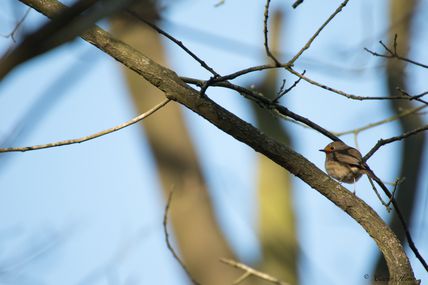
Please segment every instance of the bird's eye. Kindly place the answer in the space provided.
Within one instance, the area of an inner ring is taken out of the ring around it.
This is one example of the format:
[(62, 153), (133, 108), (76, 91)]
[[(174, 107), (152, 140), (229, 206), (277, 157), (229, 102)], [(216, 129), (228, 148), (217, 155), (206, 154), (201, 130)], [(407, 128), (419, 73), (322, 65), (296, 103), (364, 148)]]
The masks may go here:
[(334, 150), (334, 146), (330, 146), (330, 150)]

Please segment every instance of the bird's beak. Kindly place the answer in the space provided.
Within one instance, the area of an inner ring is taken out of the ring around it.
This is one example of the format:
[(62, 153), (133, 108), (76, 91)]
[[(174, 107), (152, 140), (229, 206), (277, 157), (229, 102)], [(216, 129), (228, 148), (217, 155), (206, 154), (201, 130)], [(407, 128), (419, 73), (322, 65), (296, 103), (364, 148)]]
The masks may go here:
[(324, 149), (319, 149), (319, 151), (326, 153), (326, 150)]

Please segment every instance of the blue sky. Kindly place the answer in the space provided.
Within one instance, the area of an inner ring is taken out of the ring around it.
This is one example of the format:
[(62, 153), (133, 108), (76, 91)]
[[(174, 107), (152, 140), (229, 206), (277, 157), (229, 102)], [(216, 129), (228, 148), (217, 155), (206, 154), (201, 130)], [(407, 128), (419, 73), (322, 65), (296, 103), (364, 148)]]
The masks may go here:
[[(109, 284), (114, 281), (127, 284), (185, 284), (185, 276), (166, 249), (162, 229), (164, 202), (160, 192), (152, 157), (141, 128), (134, 126), (116, 133), (82, 144), (33, 152), (12, 154), (0, 168), (0, 244), (4, 254), (0, 256), (0, 264), (12, 264), (4, 276), (12, 284)], [(59, 79), (66, 85), (73, 78), (59, 78), (72, 65), (85, 74), (69, 86), (58, 100), (50, 99), (52, 106), (46, 114), (35, 114), (26, 120), (32, 132), (15, 143), (22, 145), (32, 145), (87, 135), (123, 122), (136, 115), (117, 63), (79, 39), (14, 70), (0, 85), (0, 136), (4, 137), (11, 132), (28, 109), (45, 94), (48, 87)], [(299, 69), (306, 68), (310, 77), (324, 83), (360, 96), (378, 96), (386, 94), (382, 69), (376, 68), (381, 62), (362, 51), (363, 47), (379, 50), (378, 40), (386, 40), (387, 14), (387, 1), (367, 1), (350, 2), (317, 39), (296, 65)], [(304, 256), (301, 266), (302, 284), (365, 284), (364, 274), (371, 274), (376, 247), (361, 227), (326, 199), (295, 178), (295, 207), (297, 211), (299, 238)], [(257, 259), (259, 250), (256, 234), (257, 208), (254, 177), (256, 156), (253, 150), (230, 137), (189, 111), (184, 112), (200, 156), (220, 222), (239, 257), (249, 264)], [(187, 0), (167, 8), (165, 15), (167, 22), (163, 27), (181, 40), (221, 74), (264, 63), (263, 42), (263, 1), (226, 1), (224, 5), (214, 8), (215, 1)], [(364, 125), (391, 115), (384, 102), (351, 101), (302, 82), (286, 99), (287, 107), (333, 131), (340, 131)], [(286, 17), (282, 45), (287, 53), (295, 53), (340, 3), (336, 1), (305, 1), (296, 11), (290, 8), (292, 1), (272, 1), (272, 8), (283, 7)], [(324, 157), (318, 150), (328, 143), (328, 139), (310, 130), (288, 123), (296, 150), (322, 168)], [(181, 75), (207, 79), (208, 73), (177, 47), (165, 40), (171, 68)], [(395, 155), (399, 143), (382, 148), (368, 163), (384, 181), (393, 181), (398, 175)], [(213, 99), (249, 122), (253, 120), (246, 101), (238, 95), (222, 89), (212, 88), (208, 93)], [(426, 193), (419, 200), (418, 211), (412, 232), (416, 243), (424, 255), (428, 256), (426, 209), (427, 197)], [(358, 138), (360, 150), (365, 153), (380, 139), (398, 134), (397, 125), (393, 123), (363, 132)], [(411, 57), (426, 63), (428, 59), (425, 50), (428, 38), (422, 31), (427, 21), (420, 16), (416, 21), (413, 37), (417, 40), (411, 51)], [(366, 179), (356, 185), (358, 195), (387, 220), (388, 215), (377, 200)], [(411, 91), (417, 93), (426, 90), (426, 71), (410, 66), (408, 70), (413, 82)], [(0, 13), (1, 34), (7, 34), (13, 26), (13, 19), (6, 9)], [(22, 255), (33, 248), (47, 249), (36, 256), (37, 263), (30, 260), (10, 262), (11, 258)], [(409, 251), (416, 276), (424, 281), (428, 280), (428, 275)], [(237, 83), (248, 85), (257, 83), (261, 72), (238, 79)], [(240, 43), (230, 47), (220, 40), (208, 41), (205, 34), (213, 34)], [(32, 10), (27, 24), (43, 21), (43, 17)], [(0, 50), (4, 51), (12, 43), (10, 39), (0, 38)], [(354, 146), (353, 136), (346, 136), (343, 140)], [(368, 67), (364, 72), (353, 72), (348, 69)], [(184, 27), (196, 27), (200, 32), (190, 32)], [(58, 91), (54, 88), (48, 92), (53, 99)], [(422, 1), (421, 11), (426, 11), (427, 1)], [(327, 67), (318, 68), (319, 62), (330, 63)], [(426, 176), (420, 187), (428, 188)], [(349, 71), (338, 70), (331, 66), (340, 66)], [(290, 83), (295, 79), (285, 75)], [(163, 115), (161, 111), (150, 118)]]

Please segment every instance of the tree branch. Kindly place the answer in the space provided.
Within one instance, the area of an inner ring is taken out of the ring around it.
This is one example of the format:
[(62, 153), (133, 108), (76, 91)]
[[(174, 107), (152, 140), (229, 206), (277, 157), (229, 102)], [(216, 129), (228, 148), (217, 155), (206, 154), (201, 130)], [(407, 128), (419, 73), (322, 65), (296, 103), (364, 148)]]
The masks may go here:
[(386, 51), (388, 53), (384, 54), (380, 54), (376, 52), (372, 51), (367, 48), (363, 49), (374, 56), (391, 59), (392, 58), (393, 58), (406, 62), (410, 63), (423, 68), (428, 68), (428, 65), (426, 65), (416, 61), (400, 56), (397, 51), (397, 34), (395, 34), (394, 39), (393, 46), (393, 50), (392, 50), (385, 45), (382, 41), (378, 41)]
[(171, 99), (166, 99), (148, 111), (124, 123), (119, 125), (96, 133), (86, 136), (80, 138), (67, 140), (50, 143), (38, 145), (24, 147), (20, 147), (0, 148), (0, 153), (11, 152), (23, 152), (43, 149), (62, 146), (80, 143), (94, 139), (117, 131), (136, 123), (148, 117), (166, 105)]
[(195, 280), (186, 266), (175, 251), (169, 240), (168, 223), (168, 215), (172, 200), (174, 192), (172, 190), (169, 195), (168, 198), (164, 213), (163, 225), (165, 241), (167, 245), (168, 250), (170, 251), (174, 258), (179, 264), (185, 272), (191, 281), (194, 285), (200, 285), (200, 283)]

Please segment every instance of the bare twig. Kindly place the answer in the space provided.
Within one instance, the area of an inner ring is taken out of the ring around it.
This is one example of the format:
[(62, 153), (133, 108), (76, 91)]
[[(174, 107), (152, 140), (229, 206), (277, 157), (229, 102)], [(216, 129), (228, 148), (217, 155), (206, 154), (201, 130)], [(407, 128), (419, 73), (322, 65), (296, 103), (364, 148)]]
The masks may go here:
[[(377, 189), (373, 181), (370, 176), (367, 176), (368, 179), (377, 197), (381, 203), (386, 208), (387, 212), (389, 212), (391, 211), (390, 204), (392, 200), (391, 198), (388, 203), (383, 200), (381, 196), (377, 190)], [(393, 195), (392, 193), (392, 197), (394, 197), (394, 194)], [(396, 191), (392, 192), (394, 193), (394, 192)]]
[(367, 161), (378, 149), (384, 145), (400, 140), (407, 138), (411, 136), (427, 130), (428, 130), (428, 125), (421, 127), (408, 132), (403, 133), (402, 135), (396, 136), (386, 139), (380, 139), (372, 149), (363, 157), (363, 161)]
[(268, 24), (269, 12), (269, 8), (271, 0), (266, 0), (266, 3), (264, 13), (264, 45), (267, 56), (271, 58), (274, 62), (277, 67), (281, 66), (281, 64), (272, 53), (269, 48), (268, 31)]
[(290, 67), (294, 65), (295, 62), (303, 53), (306, 50), (310, 47), (312, 43), (315, 39), (320, 33), (329, 23), (347, 4), (349, 0), (344, 0), (340, 5), (330, 16), (318, 29), (314, 34), (308, 41), (298, 52), (290, 61), (288, 61), (286, 65)]
[(0, 148), (0, 153), (11, 152), (23, 152), (43, 149), (62, 146), (80, 143), (90, 140), (112, 133), (129, 126), (138, 122), (146, 118), (154, 113), (160, 109), (168, 103), (171, 99), (166, 99), (148, 111), (124, 123), (114, 127), (86, 136), (80, 138), (61, 141), (50, 143), (38, 145), (24, 147), (20, 147)]
[[(406, 178), (404, 177), (400, 177), (398, 178), (397, 178), (395, 182), (393, 184), (394, 188), (392, 192), (392, 196), (394, 199), (396, 191), (397, 190), (399, 185), (404, 182)], [(390, 203), (393, 201), (391, 200), (389, 203)]]
[[(281, 64), (280, 68), (284, 68), (288, 71), (294, 75), (311, 84), (321, 88), (345, 97), (349, 99), (357, 100), (361, 101), (366, 100), (412, 100), (407, 96), (360, 96), (348, 93), (334, 88), (318, 82), (304, 75), (304, 72), (300, 73), (285, 64)], [(264, 64), (266, 65), (253, 66), (224, 76), (220, 76), (212, 80), (213, 85), (219, 85), (215, 83), (231, 80), (236, 78), (253, 72), (265, 70), (269, 69), (278, 68), (278, 66), (271, 64)]]
[(410, 100), (409, 97), (405, 96), (360, 96), (351, 94), (331, 87), (313, 80), (302, 74), (289, 67), (287, 70), (294, 75), (313, 85), (317, 86), (321, 88), (332, 92), (350, 99), (362, 101), (363, 100)]
[(396, 198), (395, 197), (396, 189), (397, 191), (399, 185), (403, 182), (404, 182), (405, 178), (406, 177), (400, 177), (399, 179), (398, 177), (394, 183), (392, 183), (394, 188), (393, 187), (392, 196), (387, 204), (388, 206), (394, 201), (392, 200)]
[[(289, 92), (293, 89), (295, 88), (302, 78), (298, 78), (290, 87), (284, 90), (285, 85), (285, 81), (284, 80), (283, 84), (280, 89), (280, 92), (278, 92), (277, 97), (272, 101), (276, 103), (280, 98)], [(303, 76), (306, 72), (306, 70), (305, 69), (302, 73)]]
[(221, 77), (218, 73), (203, 60), (194, 53), (189, 49), (179, 40), (174, 37), (153, 23), (145, 19), (137, 13), (127, 8), (127, 12), (153, 29), (173, 42), (182, 49), (200, 64), (204, 68), (212, 74), (213, 76), (202, 85), (200, 91), (201, 96), (205, 94), (206, 91), (212, 84), (216, 78)]
[(14, 43), (15, 42), (16, 42), (15, 38), (15, 34), (27, 17), (28, 15), (31, 10), (31, 8), (28, 8), (21, 19), (17, 22), (13, 30), (8, 34), (3, 36), (3, 37), (8, 38), (10, 37)]
[(220, 261), (226, 264), (244, 271), (244, 274), (233, 283), (234, 284), (238, 284), (248, 277), (252, 275), (269, 282), (279, 285), (289, 285), (291, 284), (282, 281), (277, 278), (265, 273), (252, 268), (249, 266), (239, 262), (232, 260), (224, 258), (221, 258)]
[(376, 56), (389, 59), (393, 58), (410, 63), (423, 68), (428, 68), (428, 65), (423, 64), (407, 58), (400, 56), (397, 51), (397, 34), (395, 34), (393, 45), (393, 50), (392, 50), (385, 45), (382, 41), (378, 41), (386, 51), (387, 52), (386, 54), (382, 54), (372, 51), (367, 48), (363, 49), (374, 56)]
[(200, 285), (200, 283), (195, 280), (190, 273), (190, 272), (184, 263), (175, 251), (169, 240), (168, 225), (168, 215), (172, 200), (174, 192), (174, 188), (169, 194), (166, 206), (165, 207), (164, 217), (163, 222), (163, 226), (165, 239), (168, 249), (171, 253), (176, 261), (178, 262), (189, 278), (194, 285)]
[(204, 68), (216, 77), (216, 76), (220, 75), (203, 60), (200, 58), (188, 48), (182, 42), (171, 35), (153, 23), (147, 20), (143, 17), (134, 11), (130, 9), (126, 9), (127, 13), (128, 13), (140, 21), (144, 23), (153, 29), (173, 42), (182, 49), (189, 55), (194, 59)]
[(425, 104), (428, 105), (428, 101), (422, 100), (421, 98), (426, 95), (428, 94), (428, 91), (421, 93), (417, 95), (410, 95), (410, 94), (399, 87), (396, 87), (396, 91), (397, 90), (402, 94), (405, 96), (409, 97), (409, 100), (415, 100)]
[[(286, 79), (283, 79), (282, 82), (281, 86), (278, 92), (276, 93), (277, 97), (281, 95), (285, 90)], [(276, 99), (272, 100), (275, 101), (275, 100)]]

